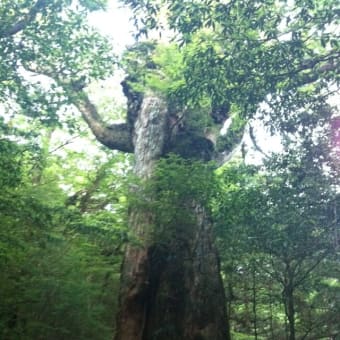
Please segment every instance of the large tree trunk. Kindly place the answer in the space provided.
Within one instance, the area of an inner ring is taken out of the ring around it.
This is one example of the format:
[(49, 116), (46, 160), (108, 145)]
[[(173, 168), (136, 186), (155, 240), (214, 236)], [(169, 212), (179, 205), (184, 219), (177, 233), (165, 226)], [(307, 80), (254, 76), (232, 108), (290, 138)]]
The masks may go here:
[[(122, 267), (120, 299), (120, 311), (117, 318), (117, 325), (116, 340), (150, 340), (154, 339), (169, 340), (216, 340), (229, 339), (225, 306), (225, 299), (218, 258), (212, 235), (211, 224), (206, 211), (199, 204), (187, 202), (195, 217), (195, 224), (184, 232), (171, 233), (173, 239), (169, 240), (166, 247), (162, 246), (152, 237), (150, 227), (154, 221), (151, 213), (137, 208), (130, 210), (130, 227), (138, 241), (128, 245)], [(151, 97), (144, 100), (135, 124), (134, 147), (136, 160), (135, 169), (136, 174), (143, 179), (149, 178), (153, 172), (154, 164), (163, 154), (169, 126), (165, 102), (159, 98)]]

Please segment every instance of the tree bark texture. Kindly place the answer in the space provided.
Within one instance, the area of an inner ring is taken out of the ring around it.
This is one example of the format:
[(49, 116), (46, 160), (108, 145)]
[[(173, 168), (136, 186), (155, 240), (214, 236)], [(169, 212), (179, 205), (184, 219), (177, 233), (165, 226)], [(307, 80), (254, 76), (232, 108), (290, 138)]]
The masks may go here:
[[(150, 227), (153, 222), (153, 214), (142, 209), (130, 209), (130, 227), (138, 241), (127, 246), (122, 266), (120, 300), (120, 309), (117, 320), (116, 340), (216, 340), (229, 339), (227, 325), (224, 290), (220, 274), (219, 261), (212, 234), (211, 222), (204, 208), (197, 204), (188, 202), (195, 218), (194, 226), (188, 229), (177, 226), (166, 246), (162, 246), (150, 236)], [(152, 174), (155, 162), (164, 154), (169, 126), (167, 104), (160, 98), (151, 96), (144, 99), (135, 122), (133, 138), (135, 157), (135, 172), (141, 179), (148, 179)]]
[(285, 282), (283, 294), (284, 303), (286, 316), (288, 320), (289, 336), (289, 340), (294, 340), (296, 339), (295, 334), (295, 312), (294, 289), (294, 278), (291, 266), (289, 262), (286, 263), (285, 278)]
[(289, 332), (289, 340), (294, 340), (296, 339), (295, 334), (295, 313), (294, 302), (293, 289), (290, 285), (286, 290), (285, 302), (287, 318), (288, 318)]

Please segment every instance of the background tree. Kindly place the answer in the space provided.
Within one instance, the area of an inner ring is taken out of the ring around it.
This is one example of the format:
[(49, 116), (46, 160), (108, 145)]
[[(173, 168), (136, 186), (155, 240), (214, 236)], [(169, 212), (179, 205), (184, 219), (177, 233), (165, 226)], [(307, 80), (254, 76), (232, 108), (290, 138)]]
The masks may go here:
[[(279, 304), (282, 303), (288, 323), (287, 331), (289, 339), (302, 338), (317, 338), (321, 336), (316, 329), (318, 324), (317, 319), (325, 321), (324, 316), (328, 317), (327, 326), (321, 331), (329, 336), (336, 336), (339, 331), (333, 323), (338, 307), (329, 305), (324, 299), (323, 313), (313, 305), (313, 294), (327, 296), (329, 292), (327, 286), (338, 275), (332, 270), (326, 274), (321, 268), (331, 266), (336, 257), (338, 245), (334, 244), (334, 234), (338, 228), (338, 221), (334, 211), (334, 206), (338, 205), (338, 194), (334, 186), (339, 180), (329, 172), (325, 173), (325, 159), (320, 151), (322, 143), (317, 143), (317, 148), (312, 148), (312, 143), (308, 143), (308, 149), (298, 148), (283, 155), (274, 157), (267, 162), (259, 174), (253, 167), (237, 166), (227, 168), (222, 176), (224, 189), (222, 195), (218, 197), (216, 214), (221, 246), (227, 284), (230, 286), (228, 296), (230, 304), (234, 306), (231, 318), (235, 318), (234, 327), (243, 333), (252, 333), (251, 319), (253, 320), (255, 337), (262, 332), (264, 338), (283, 337), (285, 332), (283, 320), (277, 319), (280, 312)], [(313, 285), (319, 280), (325, 283), (325, 288), (317, 294), (318, 287)], [(264, 322), (263, 326), (258, 328), (262, 316)], [(237, 211), (236, 217), (231, 215), (231, 211)], [(264, 327), (266, 322), (270, 325), (270, 329)], [(266, 314), (265, 310), (270, 310), (271, 315)], [(259, 286), (254, 289), (255, 282)]]
[[(121, 197), (124, 197), (124, 185), (115, 183), (120, 176), (116, 165), (111, 161), (102, 165), (100, 180), (91, 178), (96, 171), (82, 170), (79, 164), (83, 159), (84, 155), (71, 152), (57, 155), (47, 146), (47, 142), (42, 146), (34, 133), (30, 133), (26, 125), (13, 121), (11, 129), (2, 124), (1, 153), (1, 181), (0, 212), (1, 220), (0, 243), (1, 294), (0, 311), (1, 339), (82, 339), (86, 338), (101, 339), (112, 338), (113, 326), (111, 314), (117, 303), (114, 291), (118, 292), (119, 270), (121, 255), (121, 247), (126, 235), (124, 212)], [(50, 137), (50, 131), (39, 125), (39, 138)], [(86, 199), (79, 203), (75, 198), (80, 191)], [(74, 187), (67, 193), (59, 187)], [(94, 191), (94, 186), (102, 187), (99, 193)], [(76, 169), (72, 162), (79, 163)], [(76, 194), (72, 194), (72, 190), (78, 190)], [(115, 207), (115, 215), (110, 211)], [(108, 187), (105, 181), (111, 182)]]

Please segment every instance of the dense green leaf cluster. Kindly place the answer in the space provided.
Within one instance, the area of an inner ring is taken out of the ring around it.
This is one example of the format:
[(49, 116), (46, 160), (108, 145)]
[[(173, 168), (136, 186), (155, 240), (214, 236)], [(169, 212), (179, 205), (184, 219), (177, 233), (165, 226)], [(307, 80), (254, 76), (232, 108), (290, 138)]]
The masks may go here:
[[(288, 118), (282, 111), (296, 112), (304, 108), (306, 101), (301, 96), (301, 92), (307, 92), (309, 99), (313, 98), (321, 104), (326, 102), (328, 93), (333, 91), (339, 72), (338, 66), (339, 52), (337, 28), (339, 17), (336, 1), (318, 1), (314, 0), (302, 1), (220, 1), (214, 0), (192, 1), (155, 1), (144, 2), (124, 1), (131, 4), (137, 19), (139, 15), (156, 20), (160, 5), (167, 8), (167, 23), (170, 29), (177, 33), (177, 37), (183, 45), (183, 77), (178, 94), (186, 104), (194, 102), (196, 105), (206, 98), (221, 105), (226, 102), (237, 106), (242, 117), (251, 117), (259, 110), (264, 101), (270, 106), (271, 121), (277, 124)], [(150, 29), (156, 25), (146, 25), (144, 29)], [(298, 125), (293, 117), (289, 123)], [(163, 15), (160, 24), (164, 23)]]
[[(84, 155), (70, 151), (58, 156), (50, 152), (49, 143), (42, 144), (34, 142), (34, 135), (19, 138), (12, 130), (12, 135), (4, 134), (0, 142), (0, 179), (2, 191), (0, 197), (0, 270), (2, 274), (0, 280), (0, 339), (111, 339), (115, 322), (112, 316), (116, 308), (122, 245), (126, 240), (125, 184), (120, 179), (124, 171), (121, 167), (125, 160), (119, 156), (101, 165), (99, 169), (89, 170), (81, 170), (78, 164), (84, 160)], [(51, 137), (50, 133), (41, 128), (40, 133)], [(69, 188), (67, 193), (61, 187)], [(67, 153), (66, 163), (64, 158)]]
[[(327, 161), (315, 152), (311, 154), (311, 149), (297, 148), (267, 161), (266, 165), (261, 169), (243, 165), (230, 165), (220, 172), (222, 190), (214, 205), (215, 216), (226, 286), (227, 297), (232, 327), (237, 333), (234, 339), (242, 339), (241, 334), (256, 335), (259, 339), (290, 336), (316, 338), (339, 333), (337, 315), (340, 307), (334, 298), (339, 292), (339, 278), (336, 270), (338, 245), (337, 236), (339, 223), (337, 213), (339, 208), (338, 177), (330, 171), (326, 174), (324, 170)], [(285, 328), (285, 323), (289, 324), (292, 329)]]
[(209, 209), (211, 200), (215, 193), (216, 189), (213, 169), (215, 165), (185, 159), (173, 154), (172, 153), (158, 162), (153, 177), (143, 184), (140, 190), (134, 193), (130, 199), (130, 203), (147, 211), (150, 211), (154, 217), (152, 228), (157, 241), (161, 243), (174, 242), (183, 233), (191, 233), (196, 223), (196, 217), (194, 216), (192, 206), (198, 205)]
[(23, 113), (50, 126), (55, 126), (61, 123), (58, 116), (70, 99), (66, 86), (77, 86), (82, 88), (97, 79), (103, 79), (112, 75), (116, 60), (109, 40), (102, 36), (86, 23), (86, 17), (89, 11), (104, 7), (106, 1), (81, 1), (77, 3), (73, 1), (9, 1), (1, 2), (0, 11), (1, 24), (0, 35), (0, 104), (7, 114)]

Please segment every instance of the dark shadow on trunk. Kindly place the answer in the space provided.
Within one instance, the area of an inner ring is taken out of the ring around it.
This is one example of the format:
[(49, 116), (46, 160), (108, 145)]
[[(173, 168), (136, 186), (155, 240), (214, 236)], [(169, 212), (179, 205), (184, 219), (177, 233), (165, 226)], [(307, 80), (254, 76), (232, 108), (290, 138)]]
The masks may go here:
[(225, 297), (220, 272), (219, 260), (213, 242), (210, 222), (203, 208), (197, 206), (193, 208), (198, 222), (191, 232), (184, 232), (180, 235), (177, 234), (176, 240), (167, 244), (153, 244), (146, 248), (141, 248), (129, 246), (123, 267), (121, 299), (121, 310), (118, 320), (118, 327), (117, 340), (179, 340), (183, 339), (192, 340), (221, 340), (229, 339), (225, 307)]

